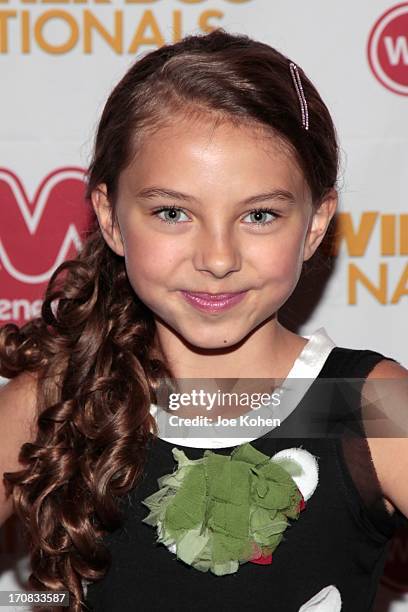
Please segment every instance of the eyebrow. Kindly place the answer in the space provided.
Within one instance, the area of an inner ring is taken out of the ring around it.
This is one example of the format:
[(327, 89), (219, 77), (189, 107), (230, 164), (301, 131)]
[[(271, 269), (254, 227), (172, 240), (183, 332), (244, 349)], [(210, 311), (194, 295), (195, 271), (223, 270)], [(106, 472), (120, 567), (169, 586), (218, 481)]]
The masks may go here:
[[(198, 199), (191, 195), (166, 188), (155, 186), (147, 187), (137, 192), (136, 197), (144, 199), (152, 199), (158, 197), (167, 197), (185, 202), (192, 202), (201, 203)], [(240, 205), (253, 205), (272, 200), (280, 200), (292, 204), (296, 204), (296, 198), (290, 191), (283, 189), (273, 189), (272, 191), (251, 196), (239, 202)]]

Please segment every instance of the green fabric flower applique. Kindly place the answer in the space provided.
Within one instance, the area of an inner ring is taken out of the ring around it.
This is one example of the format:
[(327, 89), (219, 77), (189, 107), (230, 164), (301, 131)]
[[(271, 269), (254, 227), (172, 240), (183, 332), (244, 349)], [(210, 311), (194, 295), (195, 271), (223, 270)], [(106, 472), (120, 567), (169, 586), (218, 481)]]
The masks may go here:
[(220, 576), (236, 572), (241, 564), (249, 561), (260, 564), (269, 564), (272, 560), (272, 554), (282, 540), (290, 519), (298, 519), (300, 512), (306, 507), (305, 500), (313, 494), (318, 482), (318, 470), (316, 458), (304, 449), (286, 449), (270, 457), (257, 450), (248, 442), (233, 449), (230, 455), (221, 455), (205, 449), (202, 459), (189, 460), (183, 451), (175, 447), (172, 452), (178, 466), (173, 473), (158, 478), (159, 490), (141, 501), (151, 511), (142, 522), (157, 528), (157, 542), (162, 543), (182, 561), (203, 572), (209, 571)]

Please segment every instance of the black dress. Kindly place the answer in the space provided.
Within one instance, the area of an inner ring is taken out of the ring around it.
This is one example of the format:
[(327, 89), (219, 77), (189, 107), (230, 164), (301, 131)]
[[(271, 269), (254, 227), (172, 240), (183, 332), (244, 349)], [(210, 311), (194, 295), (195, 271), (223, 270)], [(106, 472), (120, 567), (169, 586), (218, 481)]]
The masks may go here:
[[(158, 489), (157, 478), (173, 471), (176, 465), (171, 450), (175, 445), (153, 435), (143, 478), (126, 498), (124, 523), (122, 528), (105, 536), (105, 542), (112, 555), (111, 568), (103, 579), (87, 586), (86, 604), (96, 612), (115, 612), (167, 610), (177, 612), (216, 610), (253, 610), (259, 612), (296, 612), (326, 586), (334, 585), (341, 595), (341, 612), (367, 612), (372, 610), (379, 580), (382, 575), (390, 541), (397, 527), (408, 524), (408, 520), (398, 511), (391, 515), (386, 508), (365, 435), (349, 436), (338, 435), (344, 428), (358, 430), (360, 421), (358, 401), (352, 415), (349, 404), (346, 409), (341, 394), (331, 393), (331, 402), (327, 414), (326, 435), (320, 437), (308, 436), (295, 438), (294, 432), (299, 430), (299, 414), (303, 418), (314, 405), (313, 398), (317, 385), (313, 382), (304, 398), (279, 429), (279, 436), (275, 431), (252, 441), (254, 447), (269, 456), (284, 448), (301, 447), (314, 455), (319, 462), (319, 483), (304, 512), (285, 530), (284, 539), (274, 552), (271, 565), (260, 565), (249, 562), (242, 564), (236, 573), (222, 576), (201, 572), (179, 560), (162, 544), (156, 542), (156, 529), (142, 522), (150, 510), (140, 502)], [(374, 366), (385, 357), (378, 352), (333, 347), (316, 379), (365, 378)], [(191, 460), (202, 457), (204, 449), (178, 445)], [(214, 452), (229, 454), (232, 448), (210, 449)], [(323, 611), (332, 612), (340, 608), (324, 607)]]

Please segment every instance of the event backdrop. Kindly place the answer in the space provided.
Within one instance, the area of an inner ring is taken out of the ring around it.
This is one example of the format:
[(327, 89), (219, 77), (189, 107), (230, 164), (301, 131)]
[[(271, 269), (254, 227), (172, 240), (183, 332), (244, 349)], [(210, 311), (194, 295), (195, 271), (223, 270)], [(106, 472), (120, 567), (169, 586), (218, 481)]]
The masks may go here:
[[(248, 34), (281, 50), (301, 66), (316, 85), (330, 109), (338, 129), (342, 153), (337, 239), (331, 255), (336, 255), (334, 271), (328, 278), (320, 299), (301, 322), (298, 333), (309, 334), (322, 325), (338, 345), (378, 350), (408, 366), (408, 347), (406, 333), (408, 284), (408, 220), (405, 170), (408, 159), (408, 2), (396, 4), (383, 0), (332, 2), (319, 0), (83, 0), (0, 0), (0, 326), (8, 322), (23, 323), (40, 312), (42, 292), (53, 270), (64, 259), (74, 256), (81, 244), (81, 235), (85, 222), (83, 172), (89, 162), (95, 128), (107, 95), (135, 58), (167, 42), (178, 40), (185, 34), (207, 32), (220, 25), (232, 32)], [(408, 611), (408, 534), (402, 533), (393, 541), (377, 600), (377, 611)], [(13, 518), (1, 532), (0, 557), (4, 571), (0, 579), (0, 590), (17, 588), (27, 571), (26, 559), (16, 536)]]

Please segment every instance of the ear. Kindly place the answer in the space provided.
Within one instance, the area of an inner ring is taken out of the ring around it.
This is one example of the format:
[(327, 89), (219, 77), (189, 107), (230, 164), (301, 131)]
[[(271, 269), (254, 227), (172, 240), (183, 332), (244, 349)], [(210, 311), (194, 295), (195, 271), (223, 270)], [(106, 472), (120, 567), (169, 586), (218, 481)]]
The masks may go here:
[(305, 242), (304, 249), (304, 261), (310, 259), (315, 252), (322, 241), (332, 218), (337, 208), (338, 202), (338, 192), (333, 188), (325, 196), (317, 209), (313, 212)]
[(107, 192), (107, 188), (105, 184), (99, 184), (92, 193), (91, 197), (92, 203), (95, 213), (97, 216), (100, 228), (106, 242), (115, 253), (124, 257), (124, 246), (122, 237), (117, 220), (112, 219), (113, 210), (108, 198)]

